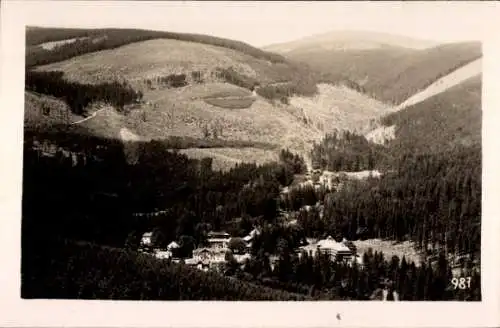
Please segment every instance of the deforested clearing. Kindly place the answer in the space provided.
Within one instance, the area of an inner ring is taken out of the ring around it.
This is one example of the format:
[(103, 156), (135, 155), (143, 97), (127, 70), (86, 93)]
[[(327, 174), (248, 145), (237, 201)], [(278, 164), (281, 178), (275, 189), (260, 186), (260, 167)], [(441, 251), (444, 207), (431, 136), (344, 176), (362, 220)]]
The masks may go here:
[(322, 84), (318, 84), (319, 93), (313, 97), (292, 97), (289, 103), (293, 106), (303, 110), (307, 120), (311, 120), (314, 124), (319, 126), (326, 132), (330, 132), (334, 129), (345, 129), (349, 130), (358, 129), (362, 129), (370, 120), (389, 112), (390, 106), (383, 103), (342, 85)]
[(276, 74), (282, 68), (278, 64), (272, 65), (266, 60), (256, 58), (240, 52), (226, 48), (192, 42), (164, 39), (155, 39), (146, 41), (133, 43), (113, 49), (100, 51), (79, 56), (64, 61), (37, 67), (41, 70), (52, 71), (56, 70), (64, 72), (67, 79), (81, 82), (96, 83), (118, 79), (124, 79), (132, 81), (185, 72), (214, 70), (218, 67), (222, 68), (232, 67), (237, 71), (248, 76), (273, 77), (267, 71)]
[[(212, 138), (215, 131), (216, 137), (227, 140), (242, 140), (274, 143), (297, 150), (305, 150), (303, 146), (321, 138), (322, 134), (319, 130), (312, 128), (296, 117), (291, 109), (283, 108), (277, 108), (267, 101), (259, 98), (254, 101), (250, 109), (237, 110), (218, 107), (207, 104), (204, 99), (205, 91), (213, 85), (204, 86), (191, 86), (179, 89), (163, 90), (154, 90), (145, 92), (145, 97), (150, 101), (151, 105), (144, 104), (133, 110), (126, 116), (126, 120), (139, 134), (149, 138), (162, 139), (171, 136), (186, 136), (198, 138)], [(214, 90), (224, 90), (220, 84), (215, 84)]]

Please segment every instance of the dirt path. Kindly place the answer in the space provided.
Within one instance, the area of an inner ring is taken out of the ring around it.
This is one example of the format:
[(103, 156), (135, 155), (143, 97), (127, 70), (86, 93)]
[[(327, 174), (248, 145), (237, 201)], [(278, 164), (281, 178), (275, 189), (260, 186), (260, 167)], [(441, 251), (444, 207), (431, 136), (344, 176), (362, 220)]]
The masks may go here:
[(96, 115), (100, 112), (104, 111), (107, 108), (102, 108), (96, 111), (91, 115), (85, 118), (75, 122), (72, 122), (71, 125), (78, 124), (82, 123), (95, 117), (96, 117)]

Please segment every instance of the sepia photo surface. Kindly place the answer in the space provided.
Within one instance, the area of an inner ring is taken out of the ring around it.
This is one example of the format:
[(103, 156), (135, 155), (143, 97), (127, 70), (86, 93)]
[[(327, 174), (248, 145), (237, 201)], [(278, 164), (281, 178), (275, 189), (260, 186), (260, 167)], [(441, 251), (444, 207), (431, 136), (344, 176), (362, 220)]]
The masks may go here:
[[(325, 301), (365, 304), (375, 307), (440, 302), (479, 307), (485, 301), (484, 259), (483, 78), (484, 28), (473, 29), (471, 21), (440, 22), (439, 9), (403, 6), (383, 16), (380, 6), (364, 4), (306, 3), (258, 3), (78, 2), (68, 4), (41, 2), (29, 4), (23, 27), (24, 80), (20, 167), (20, 266), (17, 286), (21, 300), (94, 301), (223, 301), (295, 301), (292, 306), (300, 312), (300, 304), (325, 307)], [(330, 323), (341, 324), (345, 311), (327, 309)], [(467, 17), (467, 11), (455, 11), (456, 17)]]

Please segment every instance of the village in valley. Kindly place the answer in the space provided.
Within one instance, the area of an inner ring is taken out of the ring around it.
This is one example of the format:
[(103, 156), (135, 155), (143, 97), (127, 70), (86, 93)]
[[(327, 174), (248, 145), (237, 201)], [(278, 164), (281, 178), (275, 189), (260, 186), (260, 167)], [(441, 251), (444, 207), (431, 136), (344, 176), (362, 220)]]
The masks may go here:
[[(194, 266), (199, 269), (206, 271), (210, 269), (221, 271), (224, 269), (229, 253), (244, 269), (245, 261), (251, 258), (250, 250), (253, 238), (260, 233), (257, 227), (244, 237), (233, 237), (224, 232), (209, 232), (207, 241), (208, 246), (195, 249), (191, 258), (180, 258), (175, 255), (180, 246), (176, 241), (172, 241), (165, 250), (160, 249), (155, 247), (151, 241), (152, 237), (152, 232), (147, 232), (142, 236), (141, 243), (141, 251), (153, 254), (157, 259), (170, 259), (175, 262), (179, 262), (183, 261), (184, 264)], [(330, 236), (323, 240), (306, 239), (306, 245), (299, 247), (296, 251), (299, 258), (303, 251), (311, 256), (315, 256), (318, 251), (329, 255), (333, 261), (343, 261), (347, 263), (357, 262), (359, 266), (362, 265), (362, 257), (356, 252), (356, 248), (353, 243), (345, 240), (338, 242)], [(272, 270), (279, 256), (273, 255), (269, 257), (271, 268)], [(230, 248), (231, 245), (235, 245), (235, 248)], [(244, 247), (236, 248), (241, 245)]]
[[(162, 248), (155, 244), (154, 232), (150, 231), (144, 233), (140, 241), (139, 251), (144, 253), (151, 254), (159, 260), (166, 260), (191, 266), (204, 271), (215, 271), (223, 274), (228, 262), (234, 260), (243, 271), (245, 265), (252, 257), (251, 250), (254, 239), (260, 235), (260, 227), (256, 226), (245, 236), (232, 236), (228, 233), (223, 231), (211, 231), (207, 233), (206, 244), (193, 250), (190, 257), (179, 256), (179, 250), (181, 246), (178, 241), (174, 240), (169, 243), (166, 248)], [(300, 258), (304, 254), (314, 257), (318, 254), (325, 254), (334, 262), (341, 262), (351, 267), (355, 262), (358, 267), (363, 268), (363, 253), (358, 252), (356, 245), (345, 238), (338, 240), (329, 235), (324, 238), (304, 238), (300, 246), (292, 251)], [(381, 174), (378, 170), (355, 172), (333, 172), (316, 169), (296, 177), (296, 183), (282, 188), (281, 193), (281, 199), (295, 188), (312, 187), (316, 191), (337, 191), (341, 189), (345, 180), (352, 179), (380, 178)], [(297, 216), (302, 211), (308, 212), (313, 209), (318, 211), (319, 217), (323, 217), (324, 207), (319, 201), (314, 205), (303, 205), (299, 211), (290, 212), (279, 209), (278, 214), (284, 224), (288, 226), (297, 225)], [(269, 254), (269, 263), (272, 271), (279, 258), (278, 254)], [(137, 217), (161, 215), (167, 211), (159, 211), (152, 213), (135, 213)], [(358, 235), (363, 235), (363, 229), (359, 229)]]

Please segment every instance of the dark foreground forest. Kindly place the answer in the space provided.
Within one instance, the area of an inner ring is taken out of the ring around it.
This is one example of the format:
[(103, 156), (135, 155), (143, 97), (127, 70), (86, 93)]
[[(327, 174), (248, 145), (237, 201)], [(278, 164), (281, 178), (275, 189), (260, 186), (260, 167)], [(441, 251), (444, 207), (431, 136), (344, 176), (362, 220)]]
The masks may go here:
[[(295, 175), (304, 171), (303, 159), (283, 151), (279, 162), (263, 165), (241, 164), (227, 172), (213, 171), (210, 159), (195, 160), (167, 149), (164, 143), (158, 141), (128, 144), (92, 137), (70, 135), (44, 138), (54, 143), (62, 139), (74, 140), (53, 156), (44, 156), (34, 147), (40, 137), (26, 130), (24, 156), (22, 242), (22, 298), (170, 300), (369, 300), (381, 287), (381, 281), (389, 279), (403, 300), (481, 300), (480, 274), (475, 269), (480, 262), (481, 147), (455, 148), (444, 153), (430, 154), (409, 153), (377, 155), (381, 150), (373, 148), (372, 159), (355, 156), (356, 148), (345, 144), (341, 165), (334, 155), (324, 156), (321, 166), (333, 166), (378, 167), (391, 167), (383, 177), (362, 183), (350, 182), (339, 192), (302, 189), (290, 193), (284, 201), (278, 201), (281, 187), (290, 185)], [(145, 231), (154, 231), (157, 245), (164, 246), (174, 239), (180, 241), (181, 252), (187, 258), (197, 246), (204, 245), (209, 230), (226, 230), (232, 235), (244, 236), (257, 225), (263, 229), (252, 246), (251, 257), (242, 270), (229, 256), (223, 273), (205, 272), (138, 252), (139, 239)], [(413, 263), (404, 258), (385, 258), (383, 253), (369, 251), (363, 255), (363, 267), (335, 263), (324, 257), (299, 256), (293, 251), (303, 244), (307, 236), (349, 238), (382, 238), (414, 241), (428, 257), (424, 263)], [(288, 226), (280, 220), (279, 211), (315, 204), (318, 200), (323, 202), (325, 209), (322, 217), (313, 212), (299, 214), (298, 225)], [(468, 289), (455, 289), (450, 283), (453, 276), (449, 253), (466, 258), (461, 266), (461, 276), (472, 278)], [(162, 211), (160, 215), (146, 217), (132, 214)], [(270, 254), (278, 256), (276, 266), (270, 266)]]

